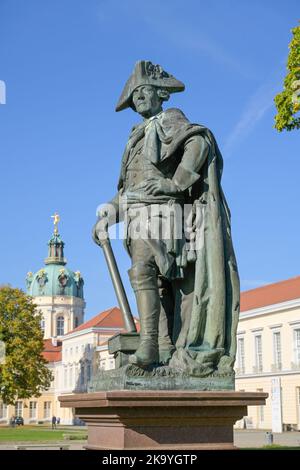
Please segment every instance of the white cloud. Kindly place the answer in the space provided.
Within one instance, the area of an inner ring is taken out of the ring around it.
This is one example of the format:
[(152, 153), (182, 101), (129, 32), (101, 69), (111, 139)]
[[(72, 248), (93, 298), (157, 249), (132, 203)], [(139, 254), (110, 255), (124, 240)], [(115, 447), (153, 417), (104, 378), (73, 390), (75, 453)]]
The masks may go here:
[(224, 143), (223, 150), (224, 155), (228, 156), (231, 154), (234, 147), (247, 136), (251, 133), (254, 128), (267, 112), (274, 104), (274, 97), (278, 89), (278, 85), (273, 83), (267, 82), (259, 87), (254, 94), (250, 97), (238, 121)]
[[(250, 79), (254, 76), (252, 68), (244, 62), (235, 58), (231, 53), (224, 49), (222, 45), (202, 31), (198, 30), (194, 30), (190, 27), (186, 28), (185, 24), (177, 20), (169, 21), (169, 10), (164, 18), (161, 13), (159, 18), (147, 15), (143, 17), (144, 22), (148, 24), (154, 30), (159, 34), (164, 36), (164, 40), (169, 42), (178, 48), (189, 50), (200, 55), (204, 55), (213, 62), (226, 66), (232, 70), (245, 78)], [(181, 34), (177, 34), (179, 30)]]

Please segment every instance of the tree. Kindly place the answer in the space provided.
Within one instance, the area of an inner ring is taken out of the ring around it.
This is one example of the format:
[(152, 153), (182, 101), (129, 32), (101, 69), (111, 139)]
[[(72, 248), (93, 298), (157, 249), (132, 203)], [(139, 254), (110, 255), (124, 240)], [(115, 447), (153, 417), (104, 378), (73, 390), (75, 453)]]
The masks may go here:
[(300, 110), (300, 25), (292, 29), (293, 38), (289, 45), (290, 52), (289, 53), (287, 65), (288, 73), (284, 81), (284, 90), (276, 96), (274, 100), (277, 108), (278, 113), (275, 117), (275, 128), (280, 132), (284, 129), (289, 131), (293, 129), (300, 129), (300, 117), (296, 117), (296, 115)]
[(43, 389), (48, 389), (53, 378), (51, 372), (46, 365), (47, 361), (42, 357), (43, 345), (43, 336), (40, 324), (42, 318), (41, 314), (37, 311), (32, 299), (19, 289), (4, 286), (0, 288), (0, 341), (4, 342), (5, 350), (5, 357), (4, 361), (0, 361), (0, 398), (7, 404), (13, 404), (17, 399), (21, 399), (40, 396)]

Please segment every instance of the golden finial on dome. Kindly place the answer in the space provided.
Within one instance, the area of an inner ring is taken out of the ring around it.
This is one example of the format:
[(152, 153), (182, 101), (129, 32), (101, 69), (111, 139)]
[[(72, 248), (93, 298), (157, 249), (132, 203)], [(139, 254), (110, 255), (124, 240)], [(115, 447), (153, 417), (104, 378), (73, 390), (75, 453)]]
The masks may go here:
[(50, 217), (54, 219), (53, 221), (54, 225), (54, 234), (57, 235), (58, 233), (58, 222), (60, 221), (60, 217), (58, 213), (56, 211), (55, 214)]

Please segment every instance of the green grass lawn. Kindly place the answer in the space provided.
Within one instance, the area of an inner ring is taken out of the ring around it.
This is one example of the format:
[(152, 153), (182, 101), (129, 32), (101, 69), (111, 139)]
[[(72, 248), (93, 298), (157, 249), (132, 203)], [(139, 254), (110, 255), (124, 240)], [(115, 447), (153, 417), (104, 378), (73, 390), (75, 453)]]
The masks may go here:
[(6, 427), (0, 427), (0, 442), (36, 442), (59, 441), (64, 441), (64, 434), (72, 435), (78, 439), (82, 436), (82, 439), (85, 439), (85, 433), (79, 430), (73, 430), (64, 428), (63, 430), (52, 430), (51, 428), (45, 427), (43, 428), (35, 426), (21, 426), (16, 428)]
[(241, 450), (295, 450), (299, 451), (300, 449), (300, 447), (298, 446), (289, 446), (273, 444), (271, 445), (265, 445), (261, 447), (245, 448), (238, 449)]

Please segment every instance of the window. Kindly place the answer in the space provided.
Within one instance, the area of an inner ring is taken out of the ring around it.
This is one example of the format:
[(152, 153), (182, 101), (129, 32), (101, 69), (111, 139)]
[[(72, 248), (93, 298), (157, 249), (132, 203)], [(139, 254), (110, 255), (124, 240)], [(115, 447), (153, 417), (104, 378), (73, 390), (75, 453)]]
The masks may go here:
[(67, 388), (67, 366), (64, 366), (64, 388)]
[(101, 360), (100, 363), (100, 369), (101, 369), (105, 370), (106, 362), (105, 358), (104, 360)]
[(56, 335), (59, 336), (60, 336), (64, 335), (64, 318), (63, 316), (59, 316), (56, 321)]
[(274, 332), (273, 334), (273, 338), (274, 356), (274, 365), (275, 365), (277, 369), (281, 369), (282, 367), (281, 344), (281, 333), (279, 332)]
[(238, 341), (238, 368), (240, 372), (240, 373), (244, 374), (245, 372), (245, 353), (244, 338), (239, 338)]
[(264, 407), (262, 404), (259, 408), (259, 419), (262, 424), (264, 421)]
[(75, 350), (75, 354), (78, 355), (78, 346), (76, 346)]
[(40, 326), (44, 336), (45, 333), (45, 320), (41, 320)]
[(51, 402), (47, 401), (48, 402), (44, 402), (44, 418), (50, 418)]
[(7, 405), (5, 403), (1, 402), (0, 403), (0, 420), (2, 419), (6, 419), (7, 417)]
[(75, 317), (75, 328), (78, 327), (79, 323), (78, 317)]
[[(258, 418), (259, 426), (261, 426), (264, 421), (264, 405), (260, 405), (262, 406), (258, 406)], [(263, 390), (264, 389), (261, 388), (257, 389), (257, 392), (263, 392)]]
[(262, 336), (260, 335), (256, 335), (255, 338), (255, 363), (257, 370), (257, 372), (262, 372), (263, 368), (262, 346)]
[(83, 385), (84, 385), (85, 381), (85, 368), (83, 364), (81, 365), (80, 376), (80, 384)]
[(36, 418), (37, 404), (37, 402), (35, 401), (30, 401), (29, 406), (29, 418), (34, 419)]
[(69, 381), (68, 383), (69, 387), (72, 387), (73, 371), (73, 368), (72, 364), (69, 368)]
[(76, 367), (75, 383), (76, 387), (78, 385), (78, 381), (80, 372), (79, 364), (77, 364)]
[(55, 387), (58, 388), (59, 388), (59, 371), (57, 370), (55, 374)]
[(21, 416), (22, 418), (23, 414), (23, 402), (21, 401), (17, 401), (15, 404), (15, 416)]
[(299, 365), (300, 365), (300, 329), (295, 329), (294, 332), (294, 359), (296, 364)]
[(71, 346), (70, 351), (70, 356), (72, 356), (73, 352), (73, 348)]
[(89, 362), (87, 365), (87, 381), (90, 381), (91, 377), (91, 365)]

